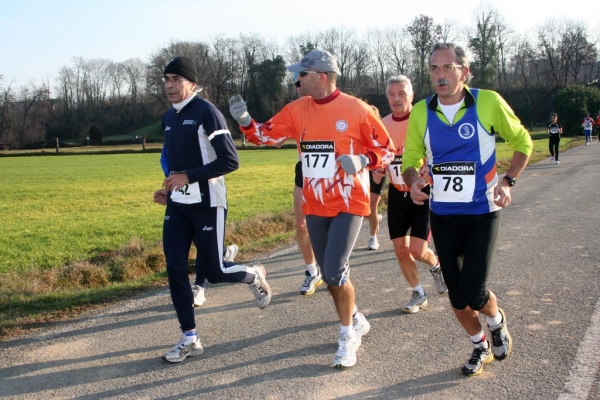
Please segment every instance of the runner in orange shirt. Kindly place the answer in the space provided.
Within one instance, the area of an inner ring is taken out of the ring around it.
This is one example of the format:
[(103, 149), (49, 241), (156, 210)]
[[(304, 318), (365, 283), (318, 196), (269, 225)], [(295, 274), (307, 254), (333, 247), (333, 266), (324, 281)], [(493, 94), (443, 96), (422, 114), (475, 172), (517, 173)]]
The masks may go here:
[[(388, 194), (388, 224), (389, 232), (400, 267), (406, 280), (411, 286), (413, 290), (410, 301), (403, 307), (402, 312), (411, 314), (416, 313), (422, 308), (427, 308), (427, 296), (421, 284), (415, 259), (428, 265), (434, 280), (436, 291), (441, 294), (447, 291), (442, 275), (440, 265), (433, 251), (427, 247), (430, 236), (429, 211), (429, 201), (421, 205), (414, 204), (410, 196), (410, 188), (405, 184), (401, 174), (401, 168), (409, 116), (412, 108), (413, 93), (411, 81), (404, 75), (390, 77), (387, 82), (387, 96), (392, 113), (382, 119), (396, 148), (396, 156), (394, 161), (388, 168), (390, 183)], [(376, 182), (381, 180), (386, 172), (382, 170), (374, 170), (373, 175)], [(429, 194), (429, 185), (423, 189)]]
[(370, 201), (368, 173), (366, 167), (370, 169), (386, 168), (393, 158), (394, 147), (383, 125), (368, 105), (355, 97), (340, 92), (336, 87), (336, 81), (339, 70), (335, 57), (327, 51), (313, 50), (303, 57), (299, 63), (288, 66), (288, 70), (299, 73), (300, 91), (302, 97), (288, 104), (267, 123), (261, 124), (252, 119), (242, 98), (238, 95), (230, 99), (230, 112), (240, 125), (243, 132), (248, 140), (259, 145), (277, 145), (288, 139), (295, 139), (299, 145), (303, 176), (303, 209), (313, 250), (323, 277), (333, 298), (341, 324), (338, 339), (338, 348), (332, 365), (339, 368), (353, 366), (356, 362), (356, 355), (362, 336), (369, 331), (370, 325), (362, 313), (357, 311), (353, 284), (349, 278), (349, 257), (357, 239), (363, 218), (370, 214)]

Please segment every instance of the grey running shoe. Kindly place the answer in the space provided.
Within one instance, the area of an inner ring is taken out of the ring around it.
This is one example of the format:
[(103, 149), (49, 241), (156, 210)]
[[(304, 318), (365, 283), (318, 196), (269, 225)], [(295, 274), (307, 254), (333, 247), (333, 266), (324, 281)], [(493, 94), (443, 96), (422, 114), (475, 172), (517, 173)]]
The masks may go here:
[(478, 346), (474, 348), (472, 354), (470, 358), (461, 368), (460, 372), (466, 375), (473, 376), (479, 375), (483, 372), (483, 368), (484, 364), (488, 364), (492, 362), (493, 358), (494, 358), (491, 350), (489, 341), (487, 341), (488, 347), (486, 348)]
[(380, 245), (379, 246), (378, 238), (375, 236), (371, 236), (368, 243), (368, 250), (376, 250), (378, 249)]
[(502, 320), (501, 324), (497, 327), (493, 329), (489, 327), (492, 335), (492, 349), (495, 359), (502, 360), (506, 358), (512, 351), (513, 342), (510, 333), (508, 332), (507, 325), (506, 317), (504, 311), (498, 307), (499, 312), (502, 316)]
[(224, 261), (230, 262), (234, 262), (236, 255), (237, 257), (238, 251), (238, 246), (234, 244), (227, 246), (226, 253), (224, 257)]
[(321, 285), (323, 282), (322, 276), (320, 272), (315, 276), (311, 276), (309, 272), (305, 270), (305, 279), (300, 291), (301, 295), (310, 295), (314, 293), (317, 287)]
[(167, 353), (162, 357), (163, 360), (168, 362), (175, 363), (182, 362), (189, 356), (191, 357), (201, 355), (204, 351), (198, 338), (195, 342), (187, 343), (186, 345), (186, 336), (182, 334), (182, 337), (178, 343)]
[(271, 291), (269, 286), (266, 280), (266, 272), (263, 266), (259, 262), (251, 265), (255, 272), (255, 278), (253, 282), (249, 284), (249, 286), (255, 297), (257, 306), (262, 309), (267, 307), (270, 303), (271, 299)]
[(362, 336), (366, 335), (370, 330), (370, 324), (362, 313), (358, 312), (353, 318), (352, 324), (353, 322), (353, 328), (356, 333), (357, 338), (358, 342), (358, 346), (361, 346)]
[(193, 306), (195, 307), (199, 307), (203, 305), (206, 300), (204, 289), (203, 287), (197, 285), (193, 285), (192, 288), (193, 293), (194, 297)]
[(412, 314), (416, 313), (422, 308), (426, 308), (428, 304), (426, 294), (420, 295), (417, 291), (413, 291), (411, 300), (404, 306), (402, 311), (405, 313)]
[(338, 340), (338, 349), (335, 355), (334, 359), (333, 366), (337, 368), (346, 368), (354, 366), (356, 363), (356, 353), (359, 346), (359, 342), (357, 338), (355, 332), (345, 335), (339, 335)]
[(551, 156), (550, 162), (551, 160), (551, 162), (554, 161), (554, 156)]
[(434, 284), (437, 292), (440, 294), (447, 292), (447, 287), (444, 281), (439, 262), (439, 260), (434, 268), (430, 268), (430, 272), (432, 275), (434, 280)]

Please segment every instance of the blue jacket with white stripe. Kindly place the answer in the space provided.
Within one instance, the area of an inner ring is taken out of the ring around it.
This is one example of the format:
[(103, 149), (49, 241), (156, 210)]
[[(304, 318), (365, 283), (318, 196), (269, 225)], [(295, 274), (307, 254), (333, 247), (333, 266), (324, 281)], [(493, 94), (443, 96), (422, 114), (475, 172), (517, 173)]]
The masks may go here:
[(236, 148), (223, 115), (213, 104), (197, 96), (193, 99), (178, 112), (173, 107), (163, 114), (161, 120), (165, 139), (161, 157), (161, 166), (166, 176), (172, 173), (183, 172), (187, 173), (190, 183), (198, 182), (201, 195), (201, 202), (193, 204), (183, 204), (172, 201), (170, 192), (167, 200), (169, 205), (181, 207), (215, 207), (220, 206), (227, 207), (225, 182), (224, 175), (239, 169), (239, 160)]

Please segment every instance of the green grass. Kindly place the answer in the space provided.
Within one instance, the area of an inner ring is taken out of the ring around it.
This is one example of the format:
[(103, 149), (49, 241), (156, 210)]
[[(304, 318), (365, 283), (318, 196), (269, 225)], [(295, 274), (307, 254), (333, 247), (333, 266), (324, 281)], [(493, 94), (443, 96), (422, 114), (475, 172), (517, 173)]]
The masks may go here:
[(132, 139), (137, 136), (141, 136), (146, 135), (148, 139), (162, 139), (162, 125), (160, 120), (156, 121), (156, 122), (135, 130), (132, 132), (127, 134), (107, 136), (103, 139), (110, 141)]
[[(135, 238), (146, 244), (158, 241), (161, 237), (163, 207), (152, 202), (152, 193), (160, 187), (164, 178), (159, 163), (159, 153), (140, 154), (76, 155), (68, 157), (17, 157), (0, 159), (0, 185), (3, 189), (0, 195), (0, 218), (3, 222), (3, 233), (0, 237), (0, 273), (24, 270), (34, 267), (51, 268), (73, 261), (88, 260), (103, 252), (122, 247)], [(277, 212), (292, 208), (293, 166), (297, 157), (296, 150), (274, 150), (240, 151), (241, 168), (227, 177), (229, 206), (228, 222), (242, 221), (260, 213)]]

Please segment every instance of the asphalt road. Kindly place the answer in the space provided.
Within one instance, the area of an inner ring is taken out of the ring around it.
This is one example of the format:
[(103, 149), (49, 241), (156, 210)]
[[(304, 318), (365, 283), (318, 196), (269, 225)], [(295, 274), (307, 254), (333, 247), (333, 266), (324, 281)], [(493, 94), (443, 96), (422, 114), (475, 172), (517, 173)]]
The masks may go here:
[(447, 298), (434, 294), (432, 278), (423, 264), (419, 268), (425, 290), (429, 292), (429, 309), (414, 315), (401, 314), (400, 308), (410, 298), (410, 288), (401, 275), (387, 233), (387, 219), (379, 236), (382, 247), (376, 251), (366, 251), (368, 223), (364, 223), (360, 238), (351, 259), (352, 277), (357, 293), (357, 305), (373, 326), (362, 342), (356, 367), (342, 371), (330, 367), (336, 348), (338, 324), (332, 301), (323, 285), (312, 297), (298, 295), (304, 268), (297, 248), (286, 249), (262, 258), (274, 296), (271, 305), (262, 311), (255, 307), (252, 294), (243, 284), (209, 286), (205, 305), (196, 311), (199, 333), (206, 353), (179, 364), (164, 364), (160, 357), (181, 337), (166, 287), (146, 293), (106, 309), (0, 344), (0, 398), (30, 399), (169, 398), (327, 399), (391, 399), (408, 398), (431, 399), (600, 399), (600, 241), (598, 223), (600, 191), (600, 147), (595, 143), (565, 151), (559, 165), (545, 161), (529, 166), (513, 191), (513, 204), (503, 212), (490, 287), (498, 296), (500, 305), (505, 310), (515, 349), (505, 361), (493, 361), (479, 377), (466, 377), (457, 372), (471, 352), (470, 340), (454, 319)]

